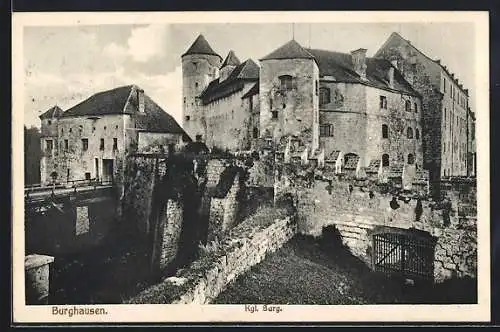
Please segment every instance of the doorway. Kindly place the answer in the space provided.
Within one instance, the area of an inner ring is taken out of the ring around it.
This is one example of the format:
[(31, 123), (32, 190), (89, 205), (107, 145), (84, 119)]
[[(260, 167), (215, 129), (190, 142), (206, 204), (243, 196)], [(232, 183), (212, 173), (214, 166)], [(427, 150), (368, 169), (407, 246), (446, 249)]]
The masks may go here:
[(113, 168), (114, 160), (112, 159), (103, 159), (103, 176), (102, 180), (105, 182), (112, 182), (113, 180)]

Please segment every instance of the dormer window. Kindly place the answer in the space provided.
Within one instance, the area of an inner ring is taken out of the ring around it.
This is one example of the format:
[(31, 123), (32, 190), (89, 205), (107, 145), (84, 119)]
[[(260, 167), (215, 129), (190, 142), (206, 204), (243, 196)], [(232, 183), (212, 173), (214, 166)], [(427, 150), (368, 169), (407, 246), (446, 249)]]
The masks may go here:
[(283, 91), (288, 91), (293, 89), (293, 77), (289, 75), (283, 75), (279, 77), (280, 83), (280, 90)]

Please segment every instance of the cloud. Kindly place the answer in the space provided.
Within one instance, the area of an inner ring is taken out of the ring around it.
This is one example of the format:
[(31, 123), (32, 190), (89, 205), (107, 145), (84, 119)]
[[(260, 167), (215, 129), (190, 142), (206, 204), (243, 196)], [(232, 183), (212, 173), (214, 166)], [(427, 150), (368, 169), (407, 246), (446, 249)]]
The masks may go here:
[(50, 73), (40, 72), (34, 72), (25, 80), (25, 100), (24, 121), (27, 126), (39, 126), (38, 116), (43, 112), (56, 104), (65, 110), (79, 103), (95, 93), (125, 85), (137, 84), (160, 106), (177, 120), (180, 125), (182, 117), (182, 71), (179, 65), (175, 70), (164, 75), (146, 75), (141, 72), (127, 72), (124, 67), (120, 67), (116, 70), (96, 73), (83, 72), (70, 74), (63, 79)]
[(167, 50), (169, 39), (169, 30), (168, 26), (154, 25), (147, 25), (149, 26), (136, 28), (131, 30), (131, 35), (127, 41), (128, 53), (136, 62), (146, 62), (152, 58), (163, 55)]

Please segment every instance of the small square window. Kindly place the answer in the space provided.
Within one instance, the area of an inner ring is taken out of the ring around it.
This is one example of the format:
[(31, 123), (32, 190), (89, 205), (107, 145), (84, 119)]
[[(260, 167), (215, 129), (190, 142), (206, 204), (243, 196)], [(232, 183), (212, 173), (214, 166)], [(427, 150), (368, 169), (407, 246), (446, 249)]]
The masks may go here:
[(278, 111), (274, 111), (270, 112), (272, 113), (272, 119), (277, 119), (278, 117)]

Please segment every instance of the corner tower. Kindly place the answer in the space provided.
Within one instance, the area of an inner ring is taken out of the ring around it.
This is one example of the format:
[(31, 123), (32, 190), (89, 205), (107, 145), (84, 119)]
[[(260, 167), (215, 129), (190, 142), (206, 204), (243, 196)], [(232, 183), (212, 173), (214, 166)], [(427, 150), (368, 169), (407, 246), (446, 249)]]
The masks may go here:
[(191, 46), (181, 57), (182, 61), (183, 89), (183, 115), (182, 126), (190, 137), (194, 140), (204, 141), (206, 136), (204, 111), (197, 98), (208, 85), (212, 81), (218, 77), (218, 68), (220, 67), (222, 59), (211, 47), (203, 35), (200, 34)]
[(282, 142), (284, 137), (295, 136), (311, 151), (316, 151), (319, 147), (319, 70), (315, 57), (294, 40), (292, 40), (261, 59), (261, 65), (259, 81), (260, 87), (260, 119), (261, 137), (272, 137), (275, 143)]

